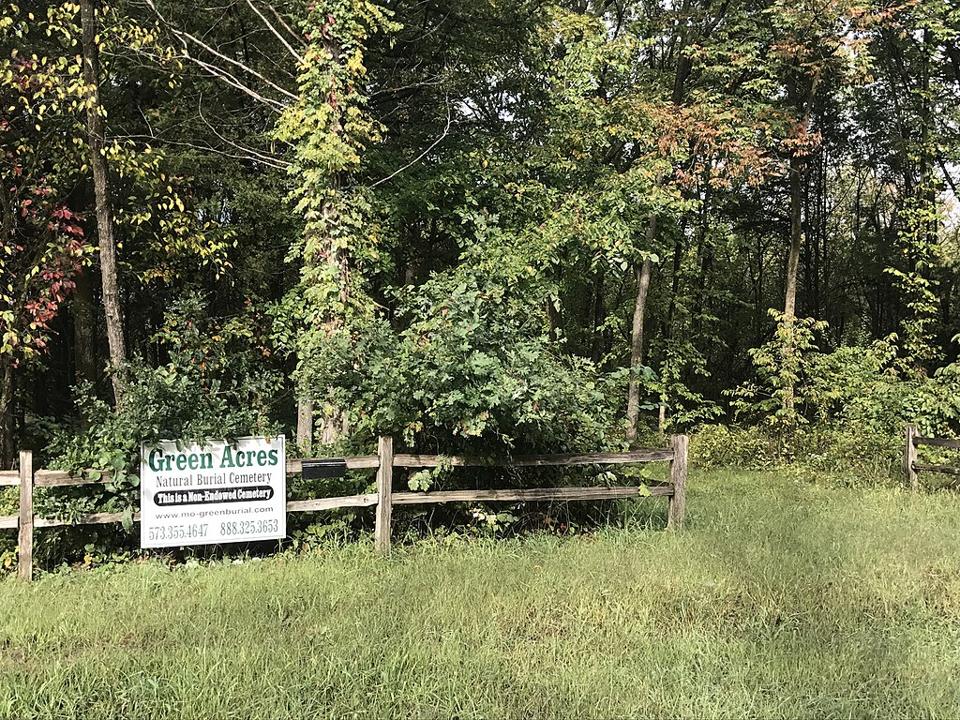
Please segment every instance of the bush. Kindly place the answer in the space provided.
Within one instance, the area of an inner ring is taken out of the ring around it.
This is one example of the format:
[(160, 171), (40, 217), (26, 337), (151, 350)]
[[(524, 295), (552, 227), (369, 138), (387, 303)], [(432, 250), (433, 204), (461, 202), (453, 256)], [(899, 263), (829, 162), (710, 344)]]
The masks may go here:
[(783, 454), (779, 446), (780, 442), (776, 437), (754, 428), (742, 428), (723, 425), (703, 425), (692, 434), (689, 449), (689, 458), (693, 466), (706, 468), (729, 467), (739, 467), (755, 469), (768, 468), (777, 464), (782, 460)]
[(323, 395), (330, 386), (337, 386), (337, 402), (349, 409), (352, 433), (361, 442), (381, 433), (394, 433), (410, 446), (457, 451), (507, 452), (517, 449), (528, 451), (599, 449), (617, 441), (617, 414), (620, 402), (611, 403), (610, 385), (621, 381), (602, 375), (590, 361), (561, 353), (559, 342), (549, 337), (541, 302), (521, 288), (501, 286), (464, 271), (440, 274), (404, 297), (400, 314), (405, 329), (395, 333), (386, 322), (371, 323), (351, 349), (346, 344), (332, 345), (330, 355), (337, 359), (319, 375), (313, 392)]
[[(50, 490), (36, 495), (36, 510), (40, 514), (70, 519), (89, 512), (126, 512), (129, 530), (138, 493), (140, 445), (166, 439), (197, 440), (212, 437), (236, 437), (253, 434), (278, 434), (281, 426), (272, 418), (273, 402), (283, 377), (269, 366), (269, 350), (258, 342), (263, 335), (258, 326), (260, 319), (253, 313), (220, 322), (206, 316), (203, 298), (193, 297), (173, 306), (155, 340), (169, 356), (169, 362), (153, 369), (137, 359), (120, 369), (126, 381), (123, 399), (116, 408), (96, 396), (89, 385), (76, 388), (77, 416), (72, 423), (56, 431), (45, 453), (38, 458), (39, 465), (76, 472), (110, 473), (111, 479), (107, 484)], [(94, 530), (85, 527), (82, 532), (73, 530), (43, 533), (47, 546), (75, 543), (78, 538), (98, 539), (84, 554), (105, 556), (122, 541), (113, 528)]]
[[(960, 365), (953, 362), (928, 374), (900, 354), (896, 335), (865, 346), (845, 346), (829, 352), (818, 351), (813, 334), (822, 328), (822, 324), (799, 320), (791, 335), (778, 330), (778, 337), (754, 353), (760, 384), (748, 384), (736, 390), (734, 405), (740, 416), (756, 422), (752, 431), (704, 428), (696, 445), (702, 448), (705, 464), (740, 464), (759, 467), (796, 461), (802, 467), (856, 475), (860, 478), (875, 477), (901, 478), (900, 465), (905, 424), (916, 424), (923, 435), (954, 436), (960, 431)], [(794, 406), (788, 410), (782, 407), (787, 385), (793, 385)], [(792, 352), (783, 352), (785, 342), (795, 343)]]

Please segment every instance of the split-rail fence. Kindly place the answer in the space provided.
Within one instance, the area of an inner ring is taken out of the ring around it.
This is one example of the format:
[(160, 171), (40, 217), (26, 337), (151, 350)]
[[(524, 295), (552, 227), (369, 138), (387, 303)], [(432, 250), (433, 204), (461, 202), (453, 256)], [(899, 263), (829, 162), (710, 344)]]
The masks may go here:
[[(382, 552), (390, 551), (393, 506), (465, 502), (583, 501), (643, 497), (666, 497), (668, 501), (668, 528), (681, 528), (685, 512), (688, 439), (686, 435), (673, 436), (669, 448), (639, 449), (626, 452), (571, 455), (536, 455), (497, 459), (454, 456), (394, 453), (393, 437), (380, 437), (377, 454), (342, 458), (295, 458), (286, 460), (286, 475), (301, 475), (306, 465), (334, 461), (349, 470), (368, 469), (377, 470), (377, 491), (373, 493), (286, 501), (286, 512), (310, 512), (349, 507), (375, 507), (375, 547)], [(395, 468), (432, 468), (440, 466), (478, 467), (542, 467), (632, 465), (664, 461), (670, 464), (669, 481), (648, 486), (593, 486), (444, 490), (424, 492), (393, 491), (393, 472)], [(33, 468), (31, 451), (20, 451), (18, 470), (0, 471), (0, 486), (19, 486), (19, 513), (0, 517), (0, 529), (18, 529), (18, 575), (29, 582), (33, 574), (33, 543), (35, 530), (60, 526), (105, 524), (123, 522), (124, 513), (93, 513), (70, 519), (35, 515), (33, 508), (34, 489), (102, 484), (111, 481), (107, 473), (81, 473), (77, 475), (62, 471)], [(133, 520), (138, 522), (140, 513), (134, 513)]]
[(945, 438), (926, 437), (920, 436), (915, 425), (907, 424), (905, 434), (904, 467), (908, 482), (913, 490), (919, 489), (919, 473), (925, 473), (929, 472), (949, 475), (960, 476), (960, 467), (948, 465), (919, 463), (917, 450), (918, 446), (929, 446), (960, 450), (960, 440)]

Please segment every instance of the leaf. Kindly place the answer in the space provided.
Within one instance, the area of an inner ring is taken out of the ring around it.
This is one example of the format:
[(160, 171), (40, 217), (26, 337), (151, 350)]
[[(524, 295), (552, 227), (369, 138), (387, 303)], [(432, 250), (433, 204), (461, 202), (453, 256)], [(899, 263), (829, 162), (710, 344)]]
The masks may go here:
[(132, 507), (128, 507), (122, 512), (121, 522), (122, 526), (125, 531), (129, 533), (132, 529), (134, 520), (133, 519), (133, 511)]

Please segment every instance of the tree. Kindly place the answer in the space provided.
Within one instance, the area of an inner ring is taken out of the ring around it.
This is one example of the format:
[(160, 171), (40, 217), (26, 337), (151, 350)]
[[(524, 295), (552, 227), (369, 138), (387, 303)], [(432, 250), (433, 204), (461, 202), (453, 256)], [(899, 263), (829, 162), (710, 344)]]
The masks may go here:
[(301, 24), (308, 42), (301, 60), (297, 100), (285, 109), (277, 124), (277, 137), (292, 146), (291, 174), (297, 178), (296, 209), (305, 218), (304, 237), (294, 250), (302, 263), (301, 280), (284, 306), (294, 311), (296, 324), (302, 328), (295, 343), (298, 360), (298, 372), (304, 400), (322, 399), (323, 444), (335, 443), (348, 428), (348, 420), (330, 388), (329, 358), (351, 344), (358, 327), (371, 318), (375, 308), (367, 292), (364, 265), (376, 260), (376, 235), (364, 224), (369, 218), (369, 199), (364, 188), (353, 180), (365, 145), (379, 138), (379, 125), (366, 113), (366, 98), (361, 90), (366, 72), (364, 65), (365, 42), (371, 33), (394, 29), (385, 11), (375, 4), (361, 0), (342, 0), (314, 5)]
[(104, 111), (99, 98), (99, 77), (100, 73), (97, 12), (94, 0), (80, 0), (82, 27), (83, 75), (86, 86), (86, 116), (90, 165), (93, 173), (98, 233), (99, 260), (102, 289), (102, 296), (111, 364), (113, 368), (111, 376), (115, 400), (121, 403), (123, 394), (123, 366), (126, 361), (126, 348), (124, 336), (123, 318), (118, 289), (116, 247), (114, 236), (114, 223), (105, 152)]
[[(782, 322), (785, 326), (783, 336), (787, 345), (784, 350), (785, 362), (790, 363), (792, 328), (796, 317), (798, 275), (804, 240), (803, 193), (809, 168), (809, 158), (821, 145), (821, 133), (813, 126), (818, 113), (829, 113), (835, 109), (829, 101), (844, 85), (855, 81), (860, 51), (865, 43), (857, 31), (873, 18), (867, 14), (868, 6), (858, 0), (831, 0), (827, 4), (804, 2), (778, 2), (770, 4), (764, 15), (770, 34), (768, 44), (770, 71), (782, 87), (786, 110), (794, 126), (782, 142), (787, 158), (790, 233), (785, 274)], [(787, 382), (782, 393), (784, 417), (789, 417), (793, 410), (793, 386)]]

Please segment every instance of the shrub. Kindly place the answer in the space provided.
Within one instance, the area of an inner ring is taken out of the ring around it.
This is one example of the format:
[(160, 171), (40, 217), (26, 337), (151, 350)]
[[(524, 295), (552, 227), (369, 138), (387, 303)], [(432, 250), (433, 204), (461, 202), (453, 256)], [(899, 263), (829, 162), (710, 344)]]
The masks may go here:
[(479, 450), (494, 454), (520, 448), (527, 451), (601, 448), (615, 441), (617, 404), (611, 403), (610, 385), (618, 381), (602, 375), (590, 361), (561, 353), (559, 342), (549, 336), (541, 303), (521, 288), (504, 286), (461, 271), (438, 275), (404, 297), (400, 315), (405, 329), (395, 333), (385, 322), (370, 323), (361, 342), (332, 348), (330, 368), (320, 376), (316, 393), (336, 384), (339, 402), (350, 411), (351, 428), (359, 441), (379, 433), (394, 433), (410, 446), (442, 448), (447, 452)]
[[(57, 489), (36, 494), (37, 513), (70, 519), (81, 514), (98, 511), (127, 513), (126, 528), (130, 528), (137, 494), (141, 442), (175, 439), (194, 440), (212, 437), (236, 437), (252, 434), (276, 434), (281, 428), (272, 415), (272, 401), (281, 385), (282, 375), (269, 367), (269, 350), (257, 340), (264, 335), (258, 327), (259, 319), (253, 312), (221, 322), (207, 316), (201, 297), (191, 297), (173, 306), (155, 340), (169, 356), (169, 362), (153, 369), (138, 359), (120, 370), (125, 378), (125, 394), (116, 409), (96, 396), (89, 384), (76, 388), (77, 416), (72, 423), (56, 431), (47, 450), (37, 461), (51, 468), (111, 474), (109, 484)], [(41, 536), (59, 544), (82, 537), (99, 539), (85, 551), (86, 556), (104, 555), (120, 541), (113, 528), (97, 531), (85, 527), (82, 535), (77, 531), (46, 532)]]

